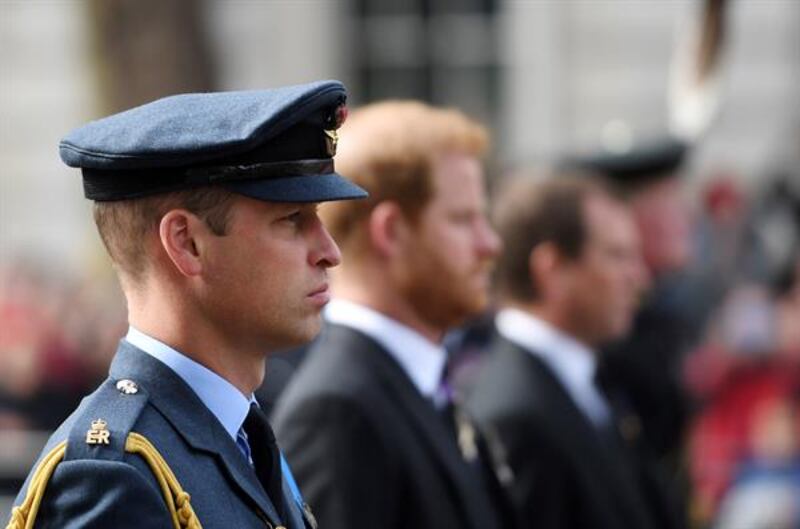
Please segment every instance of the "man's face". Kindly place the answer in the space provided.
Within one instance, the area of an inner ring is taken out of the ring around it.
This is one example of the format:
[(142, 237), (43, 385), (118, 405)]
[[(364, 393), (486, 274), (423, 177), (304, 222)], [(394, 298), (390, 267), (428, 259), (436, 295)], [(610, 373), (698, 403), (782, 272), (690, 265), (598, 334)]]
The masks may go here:
[(640, 250), (638, 233), (631, 214), (623, 205), (603, 196), (588, 197), (584, 205), (584, 214), (587, 236), (582, 252), (578, 259), (566, 265), (565, 311), (570, 317), (572, 330), (589, 345), (595, 346), (621, 337), (628, 332), (646, 277)]
[(479, 160), (468, 155), (452, 154), (438, 158), (433, 169), (433, 196), (423, 209), (403, 247), (400, 287), (404, 296), (422, 320), (443, 331), (477, 314), (487, 306), (491, 266), (500, 249), (501, 241), (489, 225), (485, 214), (486, 202), (483, 186), (483, 172)]
[(270, 203), (238, 196), (232, 210), (227, 235), (206, 237), (203, 302), (210, 324), (215, 326), (232, 342), (247, 350), (267, 351), (301, 344), (310, 340), (319, 332), (321, 325), (320, 311), (329, 299), (327, 268), (338, 265), (341, 258), (338, 248), (318, 218), (315, 204)]
[(665, 178), (648, 184), (632, 196), (631, 202), (642, 241), (642, 250), (645, 262), (654, 275), (672, 272), (684, 268), (690, 258), (690, 232), (687, 208), (678, 178)]

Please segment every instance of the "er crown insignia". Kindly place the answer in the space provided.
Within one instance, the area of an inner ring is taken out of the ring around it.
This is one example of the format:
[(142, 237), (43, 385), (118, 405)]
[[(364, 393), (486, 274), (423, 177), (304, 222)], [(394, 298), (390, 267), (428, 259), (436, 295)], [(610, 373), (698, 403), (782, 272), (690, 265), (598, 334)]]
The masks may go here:
[(86, 438), (86, 443), (91, 445), (100, 444), (108, 445), (110, 440), (110, 432), (107, 428), (107, 422), (101, 419), (97, 419), (91, 423), (91, 428), (87, 431)]

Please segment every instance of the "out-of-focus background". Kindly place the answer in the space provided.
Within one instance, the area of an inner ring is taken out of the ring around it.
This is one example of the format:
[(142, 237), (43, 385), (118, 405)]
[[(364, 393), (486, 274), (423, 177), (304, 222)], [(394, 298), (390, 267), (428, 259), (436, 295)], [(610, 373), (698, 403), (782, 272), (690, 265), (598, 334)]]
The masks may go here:
[[(702, 131), (690, 130), (692, 146), (681, 172), (693, 228), (694, 253), (685, 273), (706, 286), (681, 299), (686, 308), (708, 316), (683, 361), (685, 391), (693, 398), (692, 417), (682, 456), (695, 526), (764, 528), (785, 509), (800, 509), (800, 137), (800, 0), (671, 1), (667, 0), (61, 0), (0, 0), (0, 519), (5, 519), (16, 490), (49, 432), (104, 375), (116, 343), (126, 329), (124, 304), (91, 220), (91, 206), (82, 196), (80, 174), (61, 165), (56, 144), (68, 130), (89, 120), (169, 94), (191, 91), (256, 89), (326, 78), (342, 79), (351, 91), (351, 106), (389, 97), (415, 98), (461, 108), (490, 126), (495, 140), (488, 173), (493, 185), (511, 170), (549, 165), (569, 155), (626, 150), (702, 120)], [(688, 119), (680, 119), (680, 80), (706, 5), (724, 4), (723, 37), (712, 70)]]

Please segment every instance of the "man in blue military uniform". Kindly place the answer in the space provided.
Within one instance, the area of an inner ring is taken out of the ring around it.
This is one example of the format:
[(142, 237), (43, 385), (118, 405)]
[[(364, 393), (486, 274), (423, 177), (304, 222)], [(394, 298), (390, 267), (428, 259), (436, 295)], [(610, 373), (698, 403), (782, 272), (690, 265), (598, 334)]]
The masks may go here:
[(55, 432), (17, 499), (9, 527), (65, 528), (116, 527), (162, 528), (285, 527), (296, 529), (315, 525), (252, 393), (264, 378), (264, 359), (268, 352), (309, 341), (320, 329), (320, 311), (328, 299), (326, 269), (339, 264), (340, 252), (316, 215), (317, 202), (364, 197), (366, 193), (333, 171), (336, 131), (346, 115), (344, 86), (330, 81), (263, 91), (179, 95), (167, 98), (91, 123), (70, 133), (59, 146), (63, 161), (82, 170), (86, 197), (95, 201), (94, 219), (116, 269), (128, 304), (130, 328), (111, 365), (110, 376)]

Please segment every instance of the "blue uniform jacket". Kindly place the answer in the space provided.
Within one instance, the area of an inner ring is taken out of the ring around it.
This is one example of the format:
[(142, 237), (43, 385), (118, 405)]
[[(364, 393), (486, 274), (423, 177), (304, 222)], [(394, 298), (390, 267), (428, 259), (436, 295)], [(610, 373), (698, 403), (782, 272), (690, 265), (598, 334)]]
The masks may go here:
[[(155, 475), (140, 456), (125, 452), (124, 445), (129, 432), (136, 432), (147, 438), (164, 458), (184, 490), (190, 494), (192, 506), (204, 529), (258, 528), (286, 526), (290, 529), (301, 529), (315, 525), (304, 509), (291, 477), (284, 472), (283, 490), (288, 519), (281, 520), (253, 470), (228, 433), (188, 386), (163, 363), (122, 340), (112, 363), (109, 378), (77, 408), (48, 441), (40, 459), (59, 443), (67, 439), (66, 454), (47, 485), (35, 528), (77, 529), (126, 527), (167, 529), (174, 526)], [(109, 444), (87, 444), (87, 433), (98, 418), (106, 422), (109, 435)], [(135, 392), (117, 390), (119, 380), (131, 380), (136, 386)], [(19, 506), (25, 497), (32, 472), (14, 504)]]

